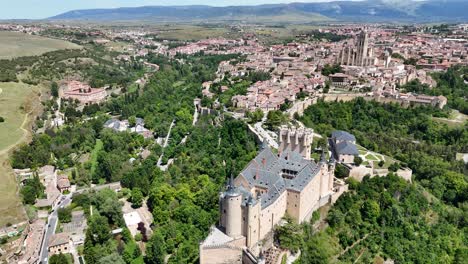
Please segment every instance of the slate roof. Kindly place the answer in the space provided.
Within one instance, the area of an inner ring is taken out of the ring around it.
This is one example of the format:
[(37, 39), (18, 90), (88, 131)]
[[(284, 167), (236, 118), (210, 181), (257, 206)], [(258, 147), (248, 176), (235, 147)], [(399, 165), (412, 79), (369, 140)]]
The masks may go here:
[[(248, 183), (250, 188), (254, 186), (268, 190), (261, 197), (261, 207), (265, 208), (274, 202), (281, 194), (287, 190), (302, 191), (307, 185), (318, 173), (320, 169), (318, 165), (313, 161), (304, 159), (299, 153), (295, 152), (285, 151), (279, 156), (273, 153), (270, 148), (266, 146), (247, 166), (240, 174)], [(241, 187), (237, 187), (243, 195), (243, 205), (248, 202), (256, 202), (248, 190)], [(291, 178), (282, 177), (283, 173), (293, 175)], [(242, 189), (246, 190), (243, 193)]]
[(339, 156), (341, 154), (350, 155), (359, 155), (359, 152), (355, 144), (352, 143), (347, 141), (344, 141), (337, 144), (335, 150)]
[(342, 141), (356, 141), (356, 138), (351, 134), (345, 131), (338, 131), (340, 130), (332, 132), (332, 139)]

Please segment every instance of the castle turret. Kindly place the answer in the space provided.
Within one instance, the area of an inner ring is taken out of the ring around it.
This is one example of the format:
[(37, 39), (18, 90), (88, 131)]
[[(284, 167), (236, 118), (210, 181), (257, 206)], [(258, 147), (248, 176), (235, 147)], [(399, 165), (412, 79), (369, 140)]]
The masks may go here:
[(336, 161), (333, 155), (333, 153), (330, 158), (328, 163), (329, 179), (328, 190), (333, 190), (334, 174), (336, 166)]
[(328, 166), (326, 158), (325, 152), (323, 149), (322, 152), (319, 163), (320, 169), (320, 177), (321, 175), (320, 182), (320, 197), (322, 197), (328, 194), (329, 193), (328, 189), (329, 183), (329, 175)]
[(224, 224), (226, 235), (231, 236), (229, 237), (236, 238), (242, 235), (241, 229), (242, 231), (242, 211), (241, 206), (242, 200), (242, 196), (237, 187), (234, 186), (232, 175), (231, 177), (226, 192), (224, 192), (222, 196), (223, 203)]
[(247, 238), (246, 242), (248, 247), (251, 247), (257, 243), (259, 239), (259, 223), (258, 219), (260, 218), (260, 206), (261, 202), (257, 200), (251, 195), (250, 195), (248, 200), (247, 203), (247, 220), (245, 233)]

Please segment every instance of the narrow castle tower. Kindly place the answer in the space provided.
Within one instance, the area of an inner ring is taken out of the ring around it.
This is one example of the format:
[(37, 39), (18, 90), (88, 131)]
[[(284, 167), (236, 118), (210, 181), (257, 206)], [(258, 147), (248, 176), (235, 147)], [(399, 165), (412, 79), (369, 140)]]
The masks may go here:
[(332, 154), (328, 163), (329, 179), (328, 190), (332, 191), (333, 190), (334, 176), (335, 169), (336, 165), (336, 162)]
[(280, 145), (278, 150), (280, 154), (285, 151), (294, 151), (300, 153), (303, 158), (310, 160), (311, 150), (311, 145), (313, 141), (313, 130), (308, 128), (299, 128), (293, 127), (289, 128), (286, 126), (281, 126), (279, 134), (279, 141)]
[(319, 163), (320, 169), (320, 197), (324, 197), (325, 196), (329, 193), (329, 188), (328, 190), (329, 184), (329, 178), (330, 174), (328, 170), (328, 166), (325, 155), (325, 151), (322, 151), (322, 152)]
[(242, 200), (242, 196), (238, 189), (234, 185), (233, 180), (231, 176), (226, 192), (224, 192), (222, 197), (223, 203), (222, 202), (223, 207), (223, 211), (225, 223), (224, 225), (225, 229), (227, 235), (233, 238), (238, 237), (242, 235), (242, 225), (241, 221), (242, 217), (242, 211), (241, 206)]

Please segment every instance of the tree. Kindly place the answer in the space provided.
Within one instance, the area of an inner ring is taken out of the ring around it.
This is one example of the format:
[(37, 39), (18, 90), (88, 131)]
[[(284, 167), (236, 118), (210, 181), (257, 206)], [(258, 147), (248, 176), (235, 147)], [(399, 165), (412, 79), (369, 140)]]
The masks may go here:
[(118, 253), (113, 253), (109, 255), (102, 258), (98, 261), (98, 264), (126, 264), (126, 263)]
[(52, 264), (66, 264), (70, 263), (68, 258), (67, 257), (67, 256), (62, 253), (58, 254), (56, 254), (51, 256), (49, 259), (49, 263)]
[(384, 160), (380, 160), (378, 163), (379, 168), (380, 167), (383, 167), (385, 163), (385, 161)]
[(130, 127), (135, 127), (136, 125), (136, 118), (135, 116), (131, 116), (128, 118), (129, 126)]
[(364, 218), (370, 220), (370, 221), (374, 221), (379, 217), (380, 213), (380, 208), (379, 204), (375, 201), (371, 200), (366, 200), (363, 205), (361, 209), (361, 213)]
[(163, 264), (166, 253), (165, 243), (164, 238), (158, 229), (153, 234), (147, 245), (146, 254), (146, 263)]
[(107, 219), (103, 216), (98, 215), (94, 215), (89, 218), (89, 223), (86, 234), (86, 242), (88, 242), (94, 245), (98, 244), (102, 244), (108, 241), (111, 237), (111, 232)]
[(354, 159), (354, 163), (356, 166), (360, 166), (361, 165), (363, 161), (361, 157), (359, 156), (355, 156)]
[(4, 117), (1, 117), (0, 115), (0, 123), (3, 123), (5, 121)]
[(66, 223), (71, 222), (72, 215), (71, 212), (71, 208), (67, 207), (63, 208), (59, 208), (57, 211), (58, 215), (58, 217), (61, 223)]
[(323, 67), (322, 72), (322, 73), (324, 76), (328, 76), (337, 73), (342, 72), (342, 69), (340, 65), (339, 64), (329, 65), (331, 64), (327, 64)]
[(388, 170), (389, 168), (389, 171), (394, 172), (398, 171), (400, 168), (400, 164), (396, 162), (394, 163), (393, 163), (389, 166)]
[(253, 112), (252, 113), (248, 113), (247, 117), (251, 118), (250, 119), (250, 123), (256, 123), (261, 121), (264, 116), (264, 114), (262, 110), (258, 108)]
[(268, 129), (272, 130), (279, 126), (285, 122), (286, 122), (287, 118), (281, 111), (277, 110), (272, 110), (274, 111), (269, 111), (267, 115), (267, 119), (265, 123), (265, 124), (268, 128)]
[(36, 200), (36, 192), (33, 186), (27, 186), (29, 185), (25, 186), (21, 189), (21, 193), (23, 198), (23, 202), (26, 204), (34, 204)]
[(284, 218), (286, 224), (279, 226), (275, 229), (275, 239), (281, 248), (287, 249), (294, 253), (298, 251), (302, 244), (302, 231), (301, 226), (295, 223), (291, 217), (286, 215)]
[(140, 189), (139, 188), (135, 188), (132, 190), (131, 197), (132, 207), (134, 208), (138, 208), (142, 206), (143, 200), (143, 195)]
[(56, 82), (52, 82), (51, 85), (51, 93), (53, 97), (58, 97), (59, 95), (59, 88), (57, 83)]

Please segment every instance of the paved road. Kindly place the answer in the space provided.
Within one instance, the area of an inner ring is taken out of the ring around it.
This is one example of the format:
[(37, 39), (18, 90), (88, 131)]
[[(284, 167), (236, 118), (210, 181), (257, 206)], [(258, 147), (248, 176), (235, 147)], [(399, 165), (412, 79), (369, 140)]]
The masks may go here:
[(255, 124), (254, 123), (254, 128), (257, 133), (261, 136), (261, 138), (265, 140), (266, 139), (268, 144), (272, 147), (276, 149), (278, 149), (279, 146), (276, 140), (262, 127), (263, 123), (264, 122), (259, 122)]
[(64, 199), (54, 208), (53, 213), (49, 215), (48, 219), (48, 223), (46, 224), (45, 231), (45, 235), (44, 235), (41, 249), (40, 258), (41, 263), (43, 264), (48, 262), (48, 246), (50, 237), (55, 233), (56, 225), (57, 227), (58, 218), (57, 209), (69, 205), (71, 202), (71, 194), (67, 195), (63, 195), (61, 199)]

